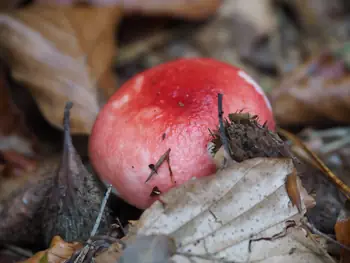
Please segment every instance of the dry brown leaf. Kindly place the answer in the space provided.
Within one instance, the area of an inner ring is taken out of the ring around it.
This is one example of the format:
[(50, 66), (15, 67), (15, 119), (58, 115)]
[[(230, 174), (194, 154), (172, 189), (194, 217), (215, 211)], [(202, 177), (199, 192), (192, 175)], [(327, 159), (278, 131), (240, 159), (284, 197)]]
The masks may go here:
[(76, 242), (70, 243), (64, 241), (61, 237), (57, 236), (55, 236), (52, 240), (49, 248), (43, 251), (41, 251), (37, 253), (30, 258), (26, 260), (21, 262), (22, 263), (62, 263), (69, 259), (73, 253), (82, 247), (81, 243)]
[(29, 88), (43, 114), (49, 122), (58, 127), (62, 127), (63, 111), (65, 104), (68, 100), (75, 102), (75, 106), (72, 112), (72, 131), (76, 133), (89, 133), (99, 109), (100, 99), (111, 95), (116, 88), (115, 86), (110, 86), (106, 89), (97, 90), (98, 82), (102, 75), (108, 71), (115, 53), (114, 36), (115, 27), (121, 16), (120, 7), (88, 7), (84, 6), (70, 7), (61, 7), (39, 6), (34, 5), (24, 9), (15, 11), (13, 13), (0, 15), (0, 48), (2, 57), (10, 67), (14, 79), (22, 83)]
[(299, 212), (303, 211), (302, 210), (301, 201), (300, 187), (298, 187), (298, 183), (297, 170), (295, 169), (293, 169), (292, 173), (287, 176), (286, 183), (286, 188), (288, 195), (292, 202), (292, 204), (296, 206)]
[(6, 79), (6, 74), (4, 68), (0, 65), (0, 151), (14, 150), (21, 153), (32, 154), (34, 145), (34, 138), (26, 126), (24, 122), (24, 118), (20, 110), (16, 106), (13, 102), (10, 93), (8, 82)]
[(333, 121), (346, 123), (350, 123), (350, 72), (347, 67), (346, 63), (342, 58), (336, 57), (336, 53), (326, 52), (307, 62), (290, 75), (284, 78), (278, 87), (272, 91), (271, 98), (275, 116), (280, 125), (284, 126), (295, 125), (304, 125), (308, 124), (321, 123), (325, 121)]
[(166, 15), (173, 16), (182, 17), (190, 19), (202, 19), (207, 17), (213, 14), (219, 6), (221, 4), (221, 0), (169, 0), (166, 1), (162, 0), (146, 0), (148, 1), (140, 0), (84, 0), (54, 0), (56, 1), (48, 0), (38, 0), (35, 2), (40, 3), (51, 4), (53, 3), (61, 5), (67, 5), (75, 3), (87, 2), (87, 3), (99, 6), (108, 6), (115, 5), (122, 6), (127, 13), (142, 13), (148, 15)]
[(24, 2), (21, 0), (3, 0), (1, 1), (0, 2), (0, 10), (3, 11), (7, 11), (17, 7), (20, 4)]
[[(350, 248), (350, 203), (347, 201), (344, 208), (342, 210), (339, 215), (337, 222), (335, 226), (335, 230), (337, 241)], [(342, 259), (341, 263), (349, 263), (350, 261), (350, 251), (346, 250), (347, 249), (342, 249), (341, 254)]]

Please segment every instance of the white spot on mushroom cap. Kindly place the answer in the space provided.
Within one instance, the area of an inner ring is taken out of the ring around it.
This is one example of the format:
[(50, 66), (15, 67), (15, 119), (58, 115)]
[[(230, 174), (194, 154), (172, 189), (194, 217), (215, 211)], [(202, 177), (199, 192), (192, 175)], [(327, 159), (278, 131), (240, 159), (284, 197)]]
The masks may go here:
[(250, 76), (245, 72), (241, 70), (238, 73), (238, 75), (251, 85), (252, 85), (257, 92), (264, 98), (265, 102), (268, 107), (270, 111), (272, 111), (272, 107), (270, 103), (270, 102), (265, 94), (265, 93), (259, 84)]
[(112, 108), (114, 109), (118, 109), (122, 107), (123, 105), (129, 101), (129, 95), (124, 95), (123, 97), (118, 100), (112, 102)]
[(135, 80), (133, 87), (133, 88), (136, 92), (140, 92), (142, 88), (144, 82), (144, 78), (146, 78), (142, 75), (140, 76), (138, 76)]

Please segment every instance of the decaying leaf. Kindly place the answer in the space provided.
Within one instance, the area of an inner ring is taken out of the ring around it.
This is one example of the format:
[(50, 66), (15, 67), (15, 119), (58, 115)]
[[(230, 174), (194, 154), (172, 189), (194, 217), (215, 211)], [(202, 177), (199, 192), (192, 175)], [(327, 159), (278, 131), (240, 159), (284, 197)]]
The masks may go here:
[(312, 59), (303, 65), (290, 75), (284, 78), (281, 82), (278, 88), (274, 89), (271, 95), (274, 113), (279, 124), (284, 126), (293, 125), (319, 124), (326, 121), (332, 121), (346, 123), (350, 123), (350, 106), (350, 95), (349, 91), (350, 81), (350, 74), (347, 60), (350, 45), (347, 42), (343, 47), (331, 52), (328, 51)]
[(11, 151), (6, 152), (0, 152), (0, 156), (4, 159), (4, 164), (0, 165), (0, 203), (8, 198), (11, 194), (13, 192), (22, 187), (27, 183), (32, 180), (33, 180), (32, 176), (35, 176), (38, 168), (38, 164), (36, 160), (29, 158), (18, 153)]
[[(339, 214), (337, 222), (335, 226), (335, 230), (337, 241), (338, 241), (342, 244), (348, 247), (350, 247), (350, 205), (349, 201), (347, 201), (344, 207)], [(342, 262), (347, 263), (345, 262), (350, 262), (350, 251), (343, 248), (341, 251)]]
[(34, 150), (34, 139), (28, 128), (25, 126), (24, 119), (20, 111), (13, 102), (10, 93), (8, 82), (6, 78), (6, 74), (4, 70), (3, 65), (0, 65), (0, 151), (14, 150), (20, 153), (29, 154), (33, 154)]
[[(104, 195), (104, 188), (101, 182), (87, 171), (75, 150), (70, 137), (69, 120), (69, 109), (67, 108), (65, 116), (64, 149), (60, 164), (58, 158), (48, 158), (39, 163), (36, 170), (32, 171), (28, 174), (24, 174), (21, 180), (16, 182), (18, 185), (14, 191), (9, 186), (11, 182), (7, 181), (0, 185), (1, 194), (8, 193), (0, 201), (0, 243), (21, 244), (34, 245), (32, 244), (48, 245), (54, 236), (59, 235), (69, 242), (74, 241), (84, 241), (88, 239), (100, 209), (100, 205)], [(110, 216), (108, 208), (102, 218), (100, 229), (102, 231), (106, 230), (109, 225)]]
[(77, 250), (83, 246), (79, 243), (77, 242), (69, 243), (64, 241), (61, 237), (57, 236), (55, 236), (52, 240), (49, 248), (43, 251), (41, 251), (37, 253), (30, 258), (24, 261), (21, 261), (21, 263), (62, 263), (69, 259), (73, 253)]
[(26, 244), (30, 245), (37, 244), (43, 244), (39, 237), (41, 232), (41, 217), (40, 210), (46, 197), (54, 172), (58, 165), (58, 158), (52, 157), (38, 163), (34, 170), (30, 170), (26, 171), (22, 169), (15, 174), (10, 174), (11, 177), (7, 178), (0, 178), (0, 233), (0, 244)]
[(304, 197), (301, 198), (302, 214), (298, 213), (298, 209), (292, 204), (285, 187), (285, 182), (287, 175), (293, 172), (294, 166), (291, 159), (283, 158), (254, 158), (235, 164), (208, 177), (192, 180), (166, 193), (148, 209), (144, 213), (134, 229), (130, 231), (132, 239), (141, 235), (167, 235), (175, 241), (176, 247), (176, 252), (172, 259), (176, 262), (294, 262), (334, 262), (314, 240), (309, 238), (304, 229), (300, 228), (300, 220), (305, 211)]
[[(90, 233), (94, 226), (96, 218), (98, 217), (105, 190), (101, 181), (96, 177), (89, 173), (83, 164), (72, 143), (70, 132), (69, 114), (72, 104), (67, 102), (64, 115), (64, 146), (60, 166), (50, 188), (49, 194), (44, 205), (43, 218), (43, 234), (47, 244), (56, 235), (62, 236), (67, 242), (78, 241), (85, 241), (90, 237)], [(99, 229), (99, 231), (107, 231), (111, 219), (110, 212), (107, 208), (103, 214)]]
[(111, 95), (116, 88), (112, 86), (102, 89), (97, 89), (101, 77), (109, 68), (115, 52), (114, 35), (115, 27), (121, 15), (120, 7), (88, 7), (84, 6), (68, 7), (61, 7), (39, 6), (34, 5), (26, 8), (14, 11), (12, 13), (0, 15), (0, 44), (1, 56), (9, 66), (14, 79), (29, 88), (45, 118), (52, 124), (58, 127), (62, 127), (61, 123), (63, 115), (62, 110), (67, 100), (73, 101), (75, 105), (72, 115), (72, 132), (89, 133), (103, 99)]

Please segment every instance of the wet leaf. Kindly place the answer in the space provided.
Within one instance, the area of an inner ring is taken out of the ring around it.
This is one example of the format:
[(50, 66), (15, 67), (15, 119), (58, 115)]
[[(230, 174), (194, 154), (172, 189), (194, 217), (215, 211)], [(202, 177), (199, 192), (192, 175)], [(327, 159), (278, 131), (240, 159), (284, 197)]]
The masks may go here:
[(280, 125), (284, 126), (295, 125), (320, 124), (331, 121), (345, 123), (350, 123), (350, 97), (349, 93), (350, 81), (350, 73), (347, 60), (349, 51), (344, 46), (332, 52), (327, 51), (318, 56), (313, 58), (282, 80), (278, 88), (274, 89), (271, 94), (272, 104), (276, 118)]
[(230, 166), (212, 176), (192, 180), (166, 193), (148, 209), (144, 213), (138, 222), (134, 237), (142, 235), (167, 235), (175, 240), (176, 248), (176, 254), (172, 259), (176, 262), (243, 262), (266, 262), (274, 260), (274, 262), (334, 262), (314, 240), (308, 237), (304, 229), (300, 228), (301, 218), (305, 211), (304, 196), (301, 203), (302, 214), (299, 214), (298, 210), (291, 202), (285, 187), (286, 177), (293, 172), (294, 166), (291, 159), (281, 158), (254, 158)]
[[(221, 3), (221, 0), (172, 0), (168, 1), (158, 0), (150, 0), (146, 1), (142, 0), (100, 0), (94, 0), (90, 1), (85, 1), (89, 3), (98, 6), (113, 6), (115, 5), (123, 7), (127, 13), (140, 13), (148, 15), (167, 15), (171, 16), (184, 17), (190, 19), (201, 19), (205, 18), (214, 13)], [(59, 5), (64, 5), (82, 2), (85, 2), (80, 0), (70, 0), (66, 1), (58, 0), (53, 1), (43, 0), (36, 0), (37, 3), (46, 3), (52, 4), (52, 2)]]
[(114, 35), (115, 27), (120, 17), (120, 7), (98, 7), (94, 8), (85, 6), (69, 7), (54, 7), (33, 5), (7, 14), (0, 14), (0, 30), (1, 34), (0, 49), (2, 57), (10, 67), (13, 78), (28, 88), (36, 101), (45, 118), (52, 124), (61, 128), (61, 124), (63, 115), (62, 110), (67, 100), (71, 100), (76, 104), (72, 114), (72, 132), (89, 133), (98, 111), (100, 104), (104, 102), (105, 98), (111, 95), (116, 88), (115, 86), (107, 86), (99, 89), (99, 81), (105, 82), (104, 78), (111, 78), (110, 74), (105, 75), (109, 70), (115, 52)]
[[(44, 206), (43, 219), (43, 232), (47, 244), (54, 236), (59, 235), (69, 242), (76, 241), (84, 241), (89, 238), (99, 212), (105, 191), (104, 185), (94, 176), (87, 171), (83, 164), (72, 143), (70, 132), (69, 113), (72, 106), (71, 103), (67, 103), (64, 115), (64, 143), (60, 166), (54, 179), (51, 186), (48, 197)], [(107, 208), (102, 218), (99, 231), (107, 231), (110, 221), (110, 212)]]
[(55, 236), (52, 240), (49, 248), (43, 251), (41, 251), (37, 253), (30, 258), (26, 260), (21, 262), (22, 263), (62, 263), (69, 259), (74, 252), (82, 247), (81, 243), (76, 242), (70, 243), (64, 241), (61, 237), (57, 236)]

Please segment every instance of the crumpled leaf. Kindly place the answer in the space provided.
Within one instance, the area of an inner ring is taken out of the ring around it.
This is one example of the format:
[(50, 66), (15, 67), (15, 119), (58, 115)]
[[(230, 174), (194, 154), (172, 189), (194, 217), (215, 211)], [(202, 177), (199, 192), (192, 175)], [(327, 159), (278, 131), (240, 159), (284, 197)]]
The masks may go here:
[(21, 263), (62, 263), (69, 259), (73, 253), (82, 247), (81, 243), (76, 242), (70, 243), (64, 241), (61, 237), (57, 236), (55, 236), (52, 240), (49, 248), (43, 251), (41, 251), (37, 253), (30, 258), (24, 261), (21, 261)]
[(117, 86), (110, 86), (98, 89), (100, 79), (109, 69), (116, 49), (114, 43), (114, 31), (121, 14), (120, 7), (88, 7), (84, 6), (68, 7), (62, 7), (38, 6), (34, 5), (8, 14), (0, 14), (0, 50), (1, 56), (10, 67), (13, 78), (29, 88), (45, 118), (52, 124), (60, 128), (63, 116), (62, 110), (67, 100), (73, 101), (75, 105), (72, 115), (72, 132), (89, 133), (99, 109), (100, 103), (114, 92)]
[(275, 116), (279, 124), (283, 126), (313, 124), (328, 121), (332, 121), (346, 123), (350, 123), (350, 95), (349, 91), (350, 85), (350, 73), (348, 65), (349, 50), (350, 44), (348, 43), (342, 47), (332, 52), (327, 51), (318, 56), (313, 58), (282, 80), (278, 88), (273, 89), (271, 96), (271, 101)]
[[(137, 224), (137, 229), (132, 229), (130, 233), (135, 233), (131, 238), (141, 235), (167, 235), (176, 242), (176, 255), (171, 259), (177, 262), (300, 262), (334, 262), (314, 240), (308, 237), (304, 229), (300, 228), (300, 220), (306, 208), (304, 202), (301, 202), (303, 213), (299, 214), (297, 209), (289, 199), (285, 184), (286, 177), (293, 172), (294, 166), (291, 159), (283, 158), (254, 158), (235, 164), (208, 177), (192, 180), (166, 193), (148, 209), (143, 214)], [(305, 195), (300, 199), (304, 201)]]
[(163, 1), (165, 0), (146, 0), (148, 1), (140, 0), (84, 0), (54, 0), (56, 1), (48, 0), (36, 0), (37, 3), (53, 4), (54, 3), (60, 5), (67, 5), (75, 3), (87, 2), (87, 3), (99, 6), (110, 6), (115, 5), (123, 7), (127, 13), (142, 13), (148, 15), (167, 15), (180, 17), (184, 17), (190, 19), (201, 19), (205, 18), (214, 13), (221, 3), (221, 0), (171, 0)]

